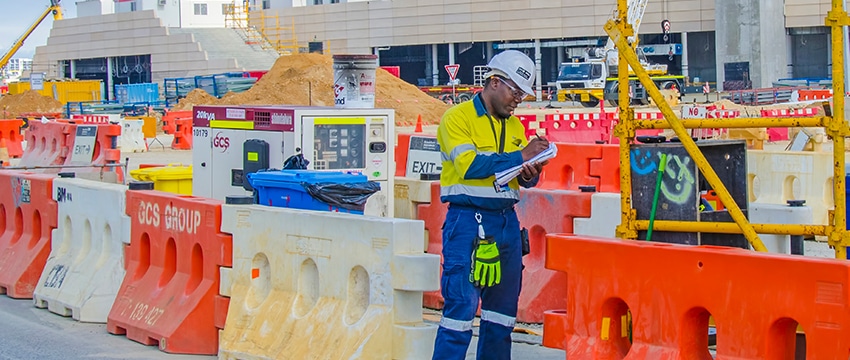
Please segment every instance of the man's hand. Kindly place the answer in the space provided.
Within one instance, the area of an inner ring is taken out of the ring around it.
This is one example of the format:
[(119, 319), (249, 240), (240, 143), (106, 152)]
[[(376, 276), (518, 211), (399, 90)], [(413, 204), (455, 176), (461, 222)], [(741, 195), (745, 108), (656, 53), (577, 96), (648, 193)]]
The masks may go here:
[(523, 164), (520, 174), (523, 180), (527, 182), (532, 180), (540, 174), (544, 165), (548, 164), (548, 160), (542, 163), (540, 162), (535, 162), (531, 163)]
[(546, 150), (549, 146), (549, 143), (547, 139), (537, 136), (531, 140), (525, 148), (521, 150), (523, 160), (524, 162), (529, 160), (541, 152)]

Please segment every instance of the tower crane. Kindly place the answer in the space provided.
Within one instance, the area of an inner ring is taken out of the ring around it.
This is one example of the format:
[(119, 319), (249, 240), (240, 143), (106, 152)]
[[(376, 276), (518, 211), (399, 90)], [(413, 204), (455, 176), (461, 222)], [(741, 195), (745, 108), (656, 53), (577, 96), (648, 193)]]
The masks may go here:
[(43, 21), (46, 17), (52, 13), (54, 20), (61, 20), (63, 17), (61, 8), (59, 4), (61, 0), (50, 0), (50, 4), (29, 28), (27, 28), (23, 35), (16, 40), (8, 51), (0, 59), (0, 69), (4, 68), (15, 54), (23, 45), (26, 40), (32, 33)]

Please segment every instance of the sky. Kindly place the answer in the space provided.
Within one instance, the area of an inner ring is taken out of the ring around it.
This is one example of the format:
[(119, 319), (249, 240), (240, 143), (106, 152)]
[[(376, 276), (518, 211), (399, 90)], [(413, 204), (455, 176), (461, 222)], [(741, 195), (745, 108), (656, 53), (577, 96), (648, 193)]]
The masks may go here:
[[(49, 5), (49, 0), (0, 0), (0, 4), (5, 10), (0, 13), (0, 54), (4, 54), (12, 45), (37, 19), (40, 15)], [(53, 18), (51, 13), (38, 27), (25, 42), (22, 48), (17, 52), (13, 58), (32, 58), (36, 47), (45, 45), (53, 24)], [(76, 0), (65, 0), (60, 3), (63, 10), (63, 16), (67, 18), (76, 17)]]

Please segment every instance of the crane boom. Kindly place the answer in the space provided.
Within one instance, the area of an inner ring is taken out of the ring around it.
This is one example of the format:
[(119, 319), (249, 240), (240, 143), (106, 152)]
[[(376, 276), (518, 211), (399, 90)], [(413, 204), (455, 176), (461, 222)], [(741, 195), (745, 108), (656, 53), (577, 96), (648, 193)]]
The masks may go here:
[(0, 69), (4, 68), (15, 54), (23, 45), (26, 40), (47, 16), (52, 13), (54, 20), (62, 20), (62, 13), (61, 8), (59, 5), (60, 0), (51, 0), (49, 6), (24, 33), (21, 37), (19, 37), (7, 52), (0, 59)]
[[(643, 16), (646, 11), (646, 6), (649, 0), (629, 0), (628, 7), (626, 10), (628, 12), (627, 21), (634, 31), (633, 35), (628, 37), (628, 41), (632, 48), (636, 48), (640, 40), (638, 36), (640, 32), (640, 25), (643, 20)], [(599, 55), (605, 58), (609, 66), (616, 66), (619, 59), (617, 53), (617, 49), (614, 48), (614, 41), (608, 38), (608, 42), (605, 44), (605, 48), (601, 51)], [(620, 18), (619, 16), (615, 10), (614, 19)]]

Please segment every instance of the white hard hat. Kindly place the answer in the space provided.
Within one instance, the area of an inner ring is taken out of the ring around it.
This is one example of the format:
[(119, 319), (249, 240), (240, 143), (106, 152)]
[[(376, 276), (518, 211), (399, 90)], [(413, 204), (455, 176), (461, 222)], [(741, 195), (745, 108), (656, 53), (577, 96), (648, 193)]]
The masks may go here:
[(535, 64), (530, 58), (521, 52), (516, 50), (507, 50), (494, 56), (487, 65), (491, 70), (485, 74), (485, 78), (496, 75), (505, 76), (512, 80), (527, 94), (533, 94), (533, 85), (535, 78)]

